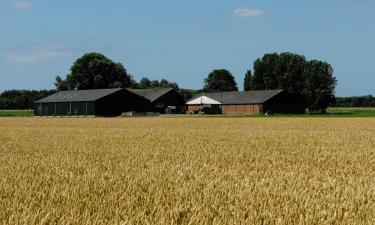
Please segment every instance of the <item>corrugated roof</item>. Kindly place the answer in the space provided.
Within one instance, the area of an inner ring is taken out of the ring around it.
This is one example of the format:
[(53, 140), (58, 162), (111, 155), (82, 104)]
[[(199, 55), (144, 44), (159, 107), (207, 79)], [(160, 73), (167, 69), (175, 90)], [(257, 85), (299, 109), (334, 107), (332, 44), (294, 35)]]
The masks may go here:
[(116, 88), (112, 89), (103, 89), (81, 90), (77, 90), (61, 91), (57, 93), (37, 101), (34, 103), (38, 103), (59, 102), (67, 102), (88, 101), (94, 101), (119, 91), (123, 89), (120, 88)]
[(156, 88), (154, 89), (127, 89), (127, 90), (145, 98), (153, 102), (164, 95), (174, 89), (172, 88)]
[(191, 100), (193, 100), (202, 96), (206, 96), (217, 101), (222, 103), (223, 104), (260, 104), (265, 102), (282, 92), (285, 90), (257, 90), (255, 91), (247, 91), (239, 92), (235, 91), (231, 92), (207, 92), (201, 93), (198, 95), (192, 98)]

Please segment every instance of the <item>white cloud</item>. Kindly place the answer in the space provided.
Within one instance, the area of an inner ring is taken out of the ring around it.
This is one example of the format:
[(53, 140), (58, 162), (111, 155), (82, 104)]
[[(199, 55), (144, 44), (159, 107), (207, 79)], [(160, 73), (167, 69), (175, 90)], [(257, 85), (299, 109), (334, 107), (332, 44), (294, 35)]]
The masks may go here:
[(25, 1), (17, 1), (13, 3), (13, 7), (17, 9), (25, 9), (33, 7), (31, 6), (33, 5), (29, 2)]
[(238, 17), (257, 17), (262, 16), (264, 15), (264, 11), (258, 9), (248, 8), (243, 8), (241, 9), (237, 9), (232, 12), (232, 15)]
[(39, 63), (39, 62), (62, 58), (68, 55), (68, 53), (64, 48), (63, 46), (53, 45), (47, 45), (45, 46), (34, 46), (28, 47), (24, 49), (10, 52), (7, 54), (5, 58), (8, 62), (13, 63), (19, 64), (26, 63), (32, 64), (33, 63)]

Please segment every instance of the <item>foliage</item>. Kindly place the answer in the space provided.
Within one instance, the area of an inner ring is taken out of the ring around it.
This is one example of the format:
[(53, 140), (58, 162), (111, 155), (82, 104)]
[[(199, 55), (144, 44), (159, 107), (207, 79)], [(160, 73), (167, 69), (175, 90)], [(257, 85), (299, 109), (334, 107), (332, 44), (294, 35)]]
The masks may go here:
[(304, 57), (296, 54), (288, 53), (277, 54), (276, 52), (272, 54), (265, 54), (261, 59), (257, 59), (254, 63), (254, 77), (253, 75), (254, 88), (258, 90), (265, 89), (284, 89), (291, 93), (301, 93), (303, 89), (304, 82), (303, 75), (305, 63), (306, 61)]
[(334, 94), (334, 90), (337, 82), (333, 75), (333, 71), (332, 67), (328, 63), (315, 60), (311, 60), (313, 61), (306, 62), (304, 73), (304, 77), (305, 81), (303, 93), (307, 102), (307, 105), (310, 112), (320, 112), (325, 111), (329, 107), (331, 103), (334, 103), (335, 99)]
[(156, 80), (150, 80), (149, 78), (145, 77), (143, 77), (140, 81), (138, 85), (139, 90), (140, 89), (159, 88), (173, 88), (177, 90), (179, 89), (179, 87), (177, 83), (173, 82), (169, 82), (169, 81), (165, 79), (161, 79), (160, 81)]
[(202, 92), (202, 90), (185, 89), (179, 89), (176, 91), (178, 91), (180, 95), (184, 97), (185, 101), (186, 101), (190, 99), (194, 96)]
[(204, 81), (205, 83), (203, 90), (209, 92), (222, 91), (238, 91), (238, 89), (237, 84), (233, 75), (227, 70), (223, 69), (218, 69), (220, 70), (213, 70)]
[[(332, 67), (328, 63), (315, 60), (309, 61), (308, 62), (304, 56), (291, 53), (282, 53), (280, 54), (275, 53), (271, 54), (265, 54), (261, 59), (257, 59), (254, 63), (254, 74), (251, 79), (251, 83), (255, 90), (274, 89), (284, 89), (293, 94), (300, 95), (302, 94), (309, 110), (312, 112), (321, 112), (334, 103), (334, 90), (337, 82), (334, 76)], [(321, 82), (317, 82), (320, 78)]]
[(254, 85), (252, 79), (252, 75), (251, 70), (248, 70), (245, 75), (244, 80), (244, 91), (249, 91), (254, 89)]
[(336, 97), (335, 107), (375, 107), (375, 97), (371, 95), (365, 95), (367, 96), (362, 96), (344, 97)]
[(57, 76), (55, 83), (57, 90), (75, 90), (109, 88), (124, 88), (132, 86), (132, 77), (128, 74), (126, 70), (121, 63), (116, 63), (109, 59), (103, 55), (98, 53), (87, 53), (81, 57), (76, 60), (71, 68), (71, 73), (67, 75), (66, 79), (64, 81), (61, 77)]
[(34, 90), (7, 90), (0, 94), (0, 109), (32, 109), (33, 107), (33, 103), (38, 100), (53, 94), (57, 92), (54, 90), (42, 90), (38, 91)]
[(1, 129), (0, 162), (1, 177), (0, 182), (0, 221), (4, 224), (367, 224), (374, 220), (375, 178), (374, 150), (375, 120), (367, 119), (284, 118), (202, 118), (124, 119), (56, 119), (32, 118), (26, 119), (0, 118)]

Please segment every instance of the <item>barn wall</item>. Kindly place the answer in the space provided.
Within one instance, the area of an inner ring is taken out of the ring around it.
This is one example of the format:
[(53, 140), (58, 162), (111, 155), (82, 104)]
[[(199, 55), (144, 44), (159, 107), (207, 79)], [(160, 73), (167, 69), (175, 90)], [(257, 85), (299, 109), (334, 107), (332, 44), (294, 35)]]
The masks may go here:
[[(251, 115), (260, 113), (264, 112), (262, 110), (262, 105), (258, 104), (244, 104), (232, 105), (226, 104), (228, 105), (221, 105), (222, 113), (225, 114), (247, 114)], [(210, 105), (188, 105), (187, 107), (187, 111), (190, 112), (194, 112), (199, 110), (205, 107), (210, 107)]]
[(41, 103), (34, 103), (34, 116), (42, 116), (42, 107)]
[(95, 115), (95, 109), (94, 102), (51, 102), (49, 103), (38, 103), (34, 104), (34, 115), (37, 116), (80, 116)]
[(185, 101), (183, 97), (176, 91), (174, 90), (172, 90), (170, 91), (153, 102), (154, 110), (157, 112), (162, 113), (160, 114), (168, 113), (168, 106), (172, 106), (176, 107), (176, 110), (173, 110), (169, 113), (183, 113), (185, 109)]
[(238, 104), (234, 105), (222, 105), (222, 110), (224, 114), (255, 114), (262, 113), (262, 105), (258, 104)]
[(148, 112), (153, 110), (153, 107), (149, 100), (146, 99), (124, 89), (119, 91), (100, 99), (95, 102), (95, 115), (100, 116), (118, 116), (125, 112), (133, 111), (140, 112)]
[(280, 94), (271, 99), (265, 103), (264, 104), (264, 112), (276, 113), (299, 114), (305, 113), (305, 104), (303, 99), (302, 96), (294, 95), (290, 94), (286, 92), (284, 92)]

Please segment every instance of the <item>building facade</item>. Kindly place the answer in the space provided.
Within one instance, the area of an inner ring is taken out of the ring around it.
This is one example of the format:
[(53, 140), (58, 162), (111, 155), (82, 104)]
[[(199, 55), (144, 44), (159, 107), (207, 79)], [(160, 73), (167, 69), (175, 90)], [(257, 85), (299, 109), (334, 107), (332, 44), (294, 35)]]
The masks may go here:
[[(266, 113), (305, 113), (305, 106), (302, 99), (300, 97), (292, 95), (283, 90), (258, 90), (256, 91), (232, 92), (220, 92), (202, 93), (194, 97), (187, 102), (187, 112), (195, 113), (198, 111), (209, 108), (213, 108), (212, 112), (217, 112), (225, 114), (252, 114), (250, 115)], [(203, 95), (211, 101), (215, 101), (218, 103), (210, 104), (202, 101), (200, 102), (196, 99), (202, 99)]]
[(117, 88), (115, 89), (104, 89), (82, 90), (76, 90), (62, 91), (34, 102), (34, 115), (37, 116), (118, 116), (125, 112), (148, 112), (171, 113), (180, 113), (184, 112), (185, 101), (177, 92), (177, 91), (171, 88), (157, 89), (144, 89), (140, 90), (134, 89), (127, 89)]

